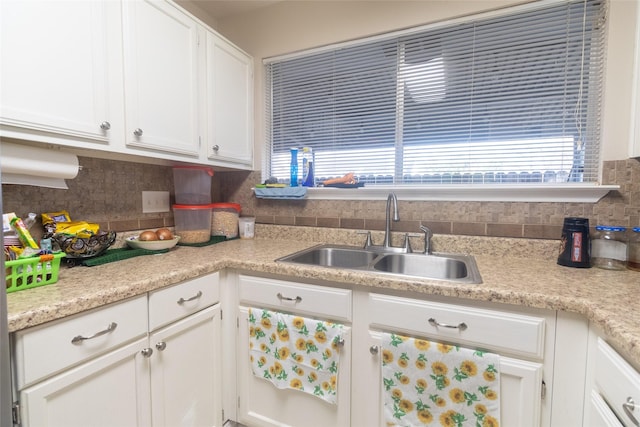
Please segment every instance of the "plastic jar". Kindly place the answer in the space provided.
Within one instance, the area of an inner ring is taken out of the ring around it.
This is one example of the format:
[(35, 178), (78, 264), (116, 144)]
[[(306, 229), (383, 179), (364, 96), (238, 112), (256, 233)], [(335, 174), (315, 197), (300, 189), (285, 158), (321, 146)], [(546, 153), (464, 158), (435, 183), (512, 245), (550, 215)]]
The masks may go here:
[(636, 271), (640, 271), (640, 227), (634, 227), (632, 231), (628, 244), (627, 263), (627, 268)]
[(211, 229), (212, 205), (181, 205), (177, 204), (173, 205), (175, 228), (175, 234), (181, 237), (180, 242), (184, 244), (202, 243), (210, 241)]
[(626, 227), (604, 226), (596, 226), (596, 231), (591, 242), (591, 257), (592, 265), (596, 267), (613, 270), (621, 270), (626, 267), (627, 251)]
[(173, 169), (175, 196), (176, 204), (195, 205), (211, 204), (211, 185), (214, 172), (212, 168), (203, 166), (174, 166)]
[(212, 206), (211, 235), (216, 236), (224, 236), (228, 239), (236, 238), (238, 235), (238, 226), (239, 216), (241, 209), (241, 205), (234, 203), (215, 203), (210, 206)]

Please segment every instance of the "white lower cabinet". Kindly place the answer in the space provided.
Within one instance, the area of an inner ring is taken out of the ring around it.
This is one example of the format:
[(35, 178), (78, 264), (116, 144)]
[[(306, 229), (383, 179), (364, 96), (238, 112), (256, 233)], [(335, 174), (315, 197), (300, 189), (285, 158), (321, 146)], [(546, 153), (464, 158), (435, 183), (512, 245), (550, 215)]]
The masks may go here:
[(22, 427), (61, 426), (156, 426), (160, 427), (193, 426), (222, 426), (220, 359), (220, 314), (218, 274), (215, 273), (105, 307), (16, 333), (15, 338), (15, 368)]
[[(22, 426), (46, 427), (61, 426), (69, 427), (104, 426), (150, 426), (149, 401), (149, 360), (142, 355), (148, 344), (146, 337), (133, 342), (92, 360), (25, 389), (20, 392)], [(43, 349), (40, 356), (46, 359), (48, 352)]]
[[(348, 290), (246, 276), (239, 276), (239, 325), (236, 357), (237, 361), (238, 421), (248, 426), (292, 426), (309, 427), (350, 426), (351, 374), (351, 341), (349, 336), (351, 312), (351, 291)], [(249, 339), (248, 312), (250, 307), (271, 309), (291, 314), (298, 314), (304, 317), (341, 323), (346, 326), (344, 342), (340, 349), (337, 379), (337, 404), (331, 404), (313, 395), (290, 389), (278, 389), (268, 381), (253, 375), (249, 358)]]
[(591, 330), (589, 350), (589, 374), (585, 406), (586, 406), (584, 427), (612, 426), (637, 427), (640, 423), (640, 373), (632, 366), (597, 333)]
[(215, 305), (152, 333), (149, 338), (150, 347), (154, 350), (150, 366), (151, 372), (151, 395), (152, 423), (153, 427), (196, 426), (222, 426), (222, 421), (220, 398), (221, 394), (220, 367), (215, 361), (219, 361), (220, 305)]
[(478, 308), (474, 306), (443, 303), (379, 294), (365, 294), (356, 299), (356, 307), (361, 303), (354, 314), (354, 326), (361, 315), (359, 326), (368, 326), (368, 340), (354, 343), (353, 358), (359, 362), (353, 368), (354, 373), (353, 384), (358, 393), (354, 395), (352, 409), (352, 426), (386, 426), (382, 410), (381, 366), (382, 362), (380, 332), (387, 332), (493, 352), (500, 355), (501, 425), (522, 427), (548, 425), (547, 415), (544, 410), (543, 383), (545, 376), (545, 346), (553, 346), (554, 313), (541, 311), (534, 314), (522, 314), (494, 309)]
[[(550, 426), (550, 403), (556, 318), (553, 311), (501, 306), (477, 302), (464, 305), (438, 301), (434, 302), (421, 297), (411, 298), (332, 287), (240, 275), (238, 281), (239, 328), (236, 355), (238, 410), (236, 420), (248, 426), (289, 426), (382, 427), (387, 425), (383, 417), (383, 389), (381, 375), (381, 333), (388, 332), (411, 336), (493, 352), (500, 356), (501, 388), (501, 426)], [(247, 327), (249, 307), (259, 307), (352, 324), (350, 338), (345, 344), (344, 358), (341, 362), (339, 401), (336, 407), (292, 390), (279, 390), (265, 380), (253, 376), (248, 353), (249, 332)], [(350, 371), (343, 366), (350, 361)]]

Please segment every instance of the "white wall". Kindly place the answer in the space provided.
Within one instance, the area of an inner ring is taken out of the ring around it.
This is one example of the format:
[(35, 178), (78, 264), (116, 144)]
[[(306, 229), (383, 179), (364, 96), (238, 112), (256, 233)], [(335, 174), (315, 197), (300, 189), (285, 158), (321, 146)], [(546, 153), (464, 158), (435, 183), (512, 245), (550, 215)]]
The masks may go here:
[[(524, 2), (509, 0), (490, 1), (484, 0), (361, 1), (286, 1), (245, 14), (219, 20), (216, 29), (255, 58), (255, 115), (256, 167), (260, 168), (264, 144), (263, 75), (262, 59), (283, 54), (353, 39), (487, 11)], [(604, 102), (605, 108), (603, 120), (603, 160), (627, 159), (630, 145), (633, 66), (635, 43), (636, 9), (640, 0), (611, 0), (610, 8), (605, 97)]]

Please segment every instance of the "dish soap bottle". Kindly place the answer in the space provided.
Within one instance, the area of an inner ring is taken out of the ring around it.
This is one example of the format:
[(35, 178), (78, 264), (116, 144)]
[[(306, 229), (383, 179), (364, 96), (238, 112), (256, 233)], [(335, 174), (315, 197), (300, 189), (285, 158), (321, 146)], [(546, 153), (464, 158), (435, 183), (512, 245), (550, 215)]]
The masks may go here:
[(297, 157), (298, 153), (298, 148), (290, 148), (291, 153), (290, 174), (290, 187), (298, 187), (298, 161)]
[(303, 174), (303, 178), (302, 185), (308, 187), (315, 187), (314, 176), (314, 154), (311, 147), (303, 147), (302, 150)]

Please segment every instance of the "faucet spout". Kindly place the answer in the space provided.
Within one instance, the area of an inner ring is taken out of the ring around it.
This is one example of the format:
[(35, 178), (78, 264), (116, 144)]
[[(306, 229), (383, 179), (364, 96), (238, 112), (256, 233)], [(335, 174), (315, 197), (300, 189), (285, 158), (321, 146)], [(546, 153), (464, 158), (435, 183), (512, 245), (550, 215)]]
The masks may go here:
[[(400, 220), (398, 207), (397, 200), (395, 193), (390, 193), (387, 198), (386, 207), (385, 232), (383, 247), (387, 248), (391, 247), (391, 219), (395, 222)], [(390, 218), (390, 208), (393, 207), (393, 216), (394, 217)]]

